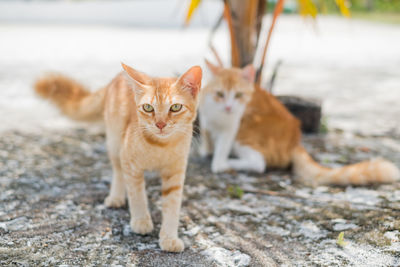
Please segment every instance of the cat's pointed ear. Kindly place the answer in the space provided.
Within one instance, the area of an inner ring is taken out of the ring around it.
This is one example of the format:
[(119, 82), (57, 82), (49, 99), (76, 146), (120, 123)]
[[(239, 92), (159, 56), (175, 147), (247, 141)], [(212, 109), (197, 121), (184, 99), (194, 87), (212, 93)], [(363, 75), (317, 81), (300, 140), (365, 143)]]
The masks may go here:
[(125, 63), (121, 63), (122, 66), (125, 71), (125, 72), (130, 79), (129, 80), (133, 86), (135, 90), (140, 89), (146, 89), (151, 79), (149, 76), (141, 72), (136, 70), (129, 66), (124, 64)]
[(252, 64), (248, 64), (248, 65), (241, 69), (242, 75), (242, 77), (246, 79), (248, 81), (252, 83), (254, 83), (256, 74), (256, 71), (253, 65)]
[(215, 75), (220, 72), (220, 71), (222, 68), (218, 66), (213, 64), (209, 61), (206, 59), (205, 58), (205, 62), (209, 70)]
[(193, 66), (187, 71), (182, 75), (179, 77), (176, 83), (180, 88), (186, 91), (189, 91), (194, 98), (196, 98), (201, 87), (202, 71), (201, 67), (197, 66)]

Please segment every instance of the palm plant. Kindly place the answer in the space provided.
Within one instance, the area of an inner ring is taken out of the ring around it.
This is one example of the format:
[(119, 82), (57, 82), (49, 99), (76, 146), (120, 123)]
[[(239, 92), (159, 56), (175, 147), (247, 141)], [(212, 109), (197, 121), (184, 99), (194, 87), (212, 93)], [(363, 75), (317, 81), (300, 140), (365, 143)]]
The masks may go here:
[[(224, 4), (224, 11), (217, 23), (213, 28), (214, 33), (224, 18), (229, 28), (231, 49), (231, 65), (235, 67), (241, 67), (254, 62), (257, 49), (262, 49), (260, 64), (257, 68), (256, 83), (260, 85), (262, 78), (262, 72), (267, 55), (269, 45), (274, 28), (278, 18), (283, 10), (285, 0), (223, 0)], [(309, 16), (313, 18), (317, 16), (318, 10), (316, 4), (311, 0), (296, 0), (298, 5), (298, 11), (303, 16)], [(263, 23), (263, 17), (270, 3), (275, 3), (272, 15), (272, 20), (265, 42), (261, 42), (260, 39)], [(200, 4), (202, 0), (191, 0), (187, 13), (185, 23), (188, 25), (193, 14)], [(347, 5), (347, 0), (335, 0), (336, 5), (344, 16), (349, 17), (350, 13)], [(220, 65), (222, 64), (217, 52), (210, 41), (210, 47)], [(319, 5), (320, 3), (326, 0), (319, 0)]]

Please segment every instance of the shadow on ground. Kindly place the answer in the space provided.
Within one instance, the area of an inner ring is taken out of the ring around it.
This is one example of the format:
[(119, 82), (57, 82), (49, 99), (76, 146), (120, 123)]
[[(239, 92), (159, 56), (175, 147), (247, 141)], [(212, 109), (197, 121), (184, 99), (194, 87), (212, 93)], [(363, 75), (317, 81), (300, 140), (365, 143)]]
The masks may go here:
[[(364, 266), (394, 266), (400, 264), (400, 247), (399, 238), (400, 184), (365, 187), (327, 187), (307, 188), (293, 182), (288, 171), (269, 171), (263, 175), (236, 173), (216, 175), (210, 173), (208, 160), (192, 156), (188, 169), (181, 219), (180, 234), (187, 247), (183, 253), (175, 254), (160, 251), (157, 240), (161, 218), (160, 207), (160, 184), (156, 175), (150, 174), (146, 177), (152, 216), (156, 227), (152, 235), (140, 236), (132, 233), (129, 226), (129, 215), (127, 209), (108, 209), (102, 203), (108, 192), (111, 174), (104, 143), (105, 136), (98, 134), (90, 134), (83, 130), (72, 130), (68, 132), (45, 132), (40, 135), (15, 132), (2, 133), (0, 140), (0, 265), (109, 265), (166, 266), (253, 266), (308, 265), (331, 266), (355, 265)], [(350, 163), (380, 155), (400, 163), (399, 144), (389, 137), (356, 137), (346, 139), (342, 134), (334, 133), (327, 136), (311, 136), (305, 138), (305, 144), (316, 158), (327, 165)], [(344, 232), (345, 246), (337, 246), (337, 238), (340, 232)]]

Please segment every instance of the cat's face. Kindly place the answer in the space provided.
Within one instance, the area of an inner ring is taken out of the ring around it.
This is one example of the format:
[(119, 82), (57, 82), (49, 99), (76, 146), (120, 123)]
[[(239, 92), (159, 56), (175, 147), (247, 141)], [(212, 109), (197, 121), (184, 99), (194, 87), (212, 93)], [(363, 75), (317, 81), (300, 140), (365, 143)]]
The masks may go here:
[(133, 88), (135, 91), (135, 98), (140, 129), (143, 133), (159, 139), (167, 139), (177, 134), (192, 135), (191, 131), (192, 123), (196, 116), (197, 98), (201, 85), (202, 72), (200, 67), (196, 66), (190, 69), (178, 79), (174, 78), (152, 78), (129, 67), (124, 64), (124, 68), (129, 76), (133, 81)]
[(217, 67), (206, 61), (209, 68), (214, 75), (210, 82), (209, 82), (205, 88), (205, 93), (212, 96), (213, 103), (218, 111), (228, 114), (234, 114), (243, 110), (244, 108), (251, 99), (254, 88), (253, 82), (254, 80), (255, 72), (254, 68), (250, 65), (242, 69), (235, 68), (225, 69)]

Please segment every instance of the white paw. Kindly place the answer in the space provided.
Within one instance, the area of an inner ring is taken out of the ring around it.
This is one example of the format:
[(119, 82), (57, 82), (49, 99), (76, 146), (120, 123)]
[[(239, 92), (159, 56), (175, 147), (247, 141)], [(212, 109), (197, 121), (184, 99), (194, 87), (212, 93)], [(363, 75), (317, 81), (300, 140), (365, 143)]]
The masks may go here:
[(240, 165), (239, 167), (238, 160), (236, 159), (230, 159), (229, 161), (228, 159), (228, 164), (230, 168), (237, 170), (241, 170), (240, 166), (241, 167)]
[(114, 197), (110, 195), (106, 197), (104, 201), (105, 206), (109, 208), (119, 208), (125, 206), (125, 197)]
[(205, 145), (200, 145), (199, 150), (198, 148), (198, 152), (200, 156), (201, 157), (206, 157), (212, 154), (212, 152), (207, 149)]
[(225, 161), (221, 162), (212, 162), (211, 171), (214, 173), (218, 173), (228, 171), (230, 168), (229, 164)]
[(150, 217), (146, 218), (138, 219), (134, 219), (132, 218), (130, 222), (131, 227), (134, 233), (141, 234), (143, 235), (149, 233), (153, 230), (153, 225), (152, 221)]
[(266, 169), (266, 165), (265, 162), (261, 161), (254, 161), (250, 163), (252, 164), (247, 163), (243, 163), (243, 161), (236, 159), (231, 159), (233, 160), (228, 160), (228, 164), (231, 169), (239, 171), (249, 171), (259, 173), (264, 173)]
[(182, 252), (184, 249), (184, 244), (182, 240), (177, 237), (175, 238), (171, 238), (167, 237), (167, 238), (160, 239), (159, 243), (162, 250), (170, 252)]

